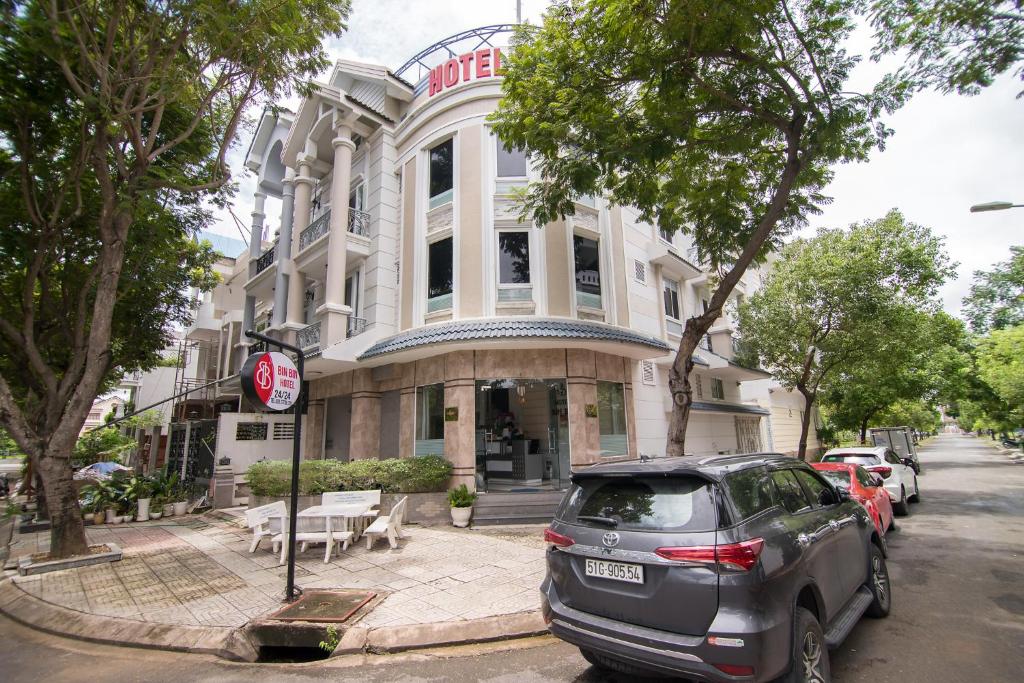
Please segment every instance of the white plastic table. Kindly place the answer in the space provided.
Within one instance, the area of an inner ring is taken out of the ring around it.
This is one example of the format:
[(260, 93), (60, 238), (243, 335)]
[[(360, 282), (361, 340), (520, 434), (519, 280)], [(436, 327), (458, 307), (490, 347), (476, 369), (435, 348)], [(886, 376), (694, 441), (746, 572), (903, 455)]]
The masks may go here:
[[(338, 530), (353, 531), (353, 542), (358, 538), (352, 521), (369, 516), (377, 516), (377, 511), (369, 508), (364, 504), (330, 504), (312, 506), (299, 512), (297, 518), (321, 518), (325, 519), (324, 540), (328, 546), (325, 553), (325, 562), (329, 561), (334, 543), (332, 533), (332, 520), (338, 519), (342, 520)], [(285, 563), (288, 541), (288, 518), (281, 516), (282, 536), (280, 563)], [(296, 530), (298, 535), (309, 533), (301, 530)], [(322, 533), (318, 531), (313, 533)]]

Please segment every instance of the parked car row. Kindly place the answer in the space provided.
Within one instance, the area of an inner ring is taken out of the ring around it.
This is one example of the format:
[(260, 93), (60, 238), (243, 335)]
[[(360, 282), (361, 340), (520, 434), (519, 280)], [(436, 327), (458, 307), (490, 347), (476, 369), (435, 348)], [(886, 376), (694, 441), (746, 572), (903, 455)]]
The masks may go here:
[[(758, 454), (612, 463), (577, 472), (546, 533), (547, 574), (541, 588), (544, 618), (552, 634), (579, 647), (584, 658), (596, 667), (630, 675), (667, 674), (705, 681), (772, 681), (825, 683), (830, 679), (828, 649), (841, 643), (862, 616), (885, 617), (891, 608), (891, 588), (886, 565), (885, 533), (893, 527), (890, 478), (903, 476), (884, 456), (864, 467), (857, 459), (864, 454), (843, 452), (816, 468), (786, 455)], [(898, 479), (904, 492), (897, 500), (919, 495), (915, 479)]]
[(889, 496), (896, 514), (903, 516), (910, 514), (909, 502), (918, 502), (920, 498), (917, 473), (912, 458), (906, 457), (901, 459), (892, 449), (884, 446), (839, 448), (829, 450), (822, 458), (822, 463), (843, 463), (863, 466), (867, 471), (881, 476), (884, 487)]

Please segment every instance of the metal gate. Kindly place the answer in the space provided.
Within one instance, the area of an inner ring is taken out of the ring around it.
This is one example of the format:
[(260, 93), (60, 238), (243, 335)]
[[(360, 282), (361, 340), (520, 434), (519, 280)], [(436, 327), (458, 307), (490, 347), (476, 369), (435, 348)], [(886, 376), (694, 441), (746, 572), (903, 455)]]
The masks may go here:
[(753, 453), (762, 451), (760, 428), (760, 418), (740, 417), (735, 417), (735, 428), (737, 437), (738, 453)]

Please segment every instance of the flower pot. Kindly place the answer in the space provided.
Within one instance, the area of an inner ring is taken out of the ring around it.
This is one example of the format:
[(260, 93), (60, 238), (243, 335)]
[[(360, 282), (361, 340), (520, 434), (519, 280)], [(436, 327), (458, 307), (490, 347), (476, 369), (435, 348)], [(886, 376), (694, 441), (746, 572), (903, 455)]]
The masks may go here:
[(101, 511), (93, 512), (92, 516), (94, 525), (101, 525), (105, 523), (106, 517), (105, 513)]
[(149, 512), (151, 500), (150, 498), (144, 498), (137, 501), (138, 508), (136, 520), (141, 522), (146, 521), (150, 518)]
[(149, 513), (149, 519), (152, 520), (158, 520), (162, 517), (162, 513), (160, 512), (153, 512)]
[(173, 508), (173, 504), (169, 503), (164, 504), (162, 509), (162, 513), (164, 517), (169, 517), (173, 516), (174, 512)]
[(452, 507), (451, 510), (452, 522), (455, 527), (468, 527), (472, 512), (472, 506), (468, 507)]
[(119, 517), (116, 513), (116, 509), (112, 508), (108, 508), (105, 514), (107, 523), (112, 524), (116, 523)]
[(181, 501), (173, 503), (173, 514), (176, 516), (186, 515), (187, 511), (187, 501)]

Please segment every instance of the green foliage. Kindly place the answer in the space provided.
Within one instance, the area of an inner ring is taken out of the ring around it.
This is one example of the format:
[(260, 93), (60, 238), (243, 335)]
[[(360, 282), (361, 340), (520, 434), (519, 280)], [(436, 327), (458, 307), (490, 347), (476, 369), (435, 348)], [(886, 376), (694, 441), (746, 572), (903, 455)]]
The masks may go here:
[(1001, 330), (994, 330), (986, 337), (979, 341), (978, 362), (980, 376), (1011, 409), (1019, 415), (1024, 415), (1024, 324)]
[(941, 426), (941, 416), (938, 410), (927, 402), (922, 400), (899, 400), (888, 406), (876, 416), (873, 426), (909, 426), (921, 432), (937, 431)]
[(1024, 246), (1010, 246), (1011, 257), (1008, 261), (999, 263), (990, 271), (975, 271), (969, 295), (964, 300), (964, 314), (974, 331), (978, 333), (984, 333), (992, 328), (996, 330), (1024, 324)]
[(325, 640), (319, 642), (317, 647), (328, 653), (332, 653), (337, 647), (340, 641), (340, 637), (337, 629), (333, 624), (329, 624), (326, 629)]
[(451, 508), (462, 508), (471, 507), (477, 498), (477, 494), (468, 490), (467, 485), (463, 483), (457, 487), (453, 488), (448, 491), (448, 501)]
[[(430, 455), (421, 457), (378, 460), (366, 459), (343, 462), (335, 460), (311, 460), (301, 462), (299, 470), (299, 495), (319, 495), (328, 491), (381, 489), (384, 493), (443, 491), (451, 475), (452, 465), (440, 455)], [(253, 495), (277, 497), (290, 495), (291, 461), (260, 461), (250, 466), (247, 473), (249, 488)]]
[(73, 467), (82, 467), (89, 464), (106, 461), (121, 462), (123, 457), (138, 445), (134, 438), (123, 435), (117, 427), (104, 427), (91, 430), (82, 435), (76, 443), (72, 457)]
[(933, 87), (945, 93), (975, 94), (988, 85), (1000, 74), (1012, 70), (1024, 81), (1024, 4), (1017, 0), (872, 0), (870, 5), (871, 19), (878, 41), (877, 54), (897, 54), (904, 59), (910, 54), (901, 74), (920, 88)]
[(24, 456), (18, 447), (16, 443), (5, 430), (0, 429), (0, 459), (5, 458), (20, 458)]

